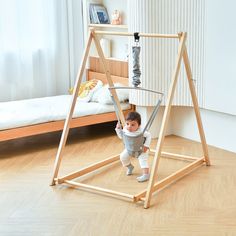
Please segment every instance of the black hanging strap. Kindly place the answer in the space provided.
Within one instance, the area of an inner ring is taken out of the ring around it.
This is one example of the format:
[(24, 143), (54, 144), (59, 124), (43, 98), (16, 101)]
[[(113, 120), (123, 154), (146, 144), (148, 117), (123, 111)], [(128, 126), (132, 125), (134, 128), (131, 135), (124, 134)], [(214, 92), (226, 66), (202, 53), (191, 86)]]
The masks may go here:
[(139, 37), (140, 39), (139, 32), (135, 32), (134, 35), (134, 40), (135, 42), (139, 42)]

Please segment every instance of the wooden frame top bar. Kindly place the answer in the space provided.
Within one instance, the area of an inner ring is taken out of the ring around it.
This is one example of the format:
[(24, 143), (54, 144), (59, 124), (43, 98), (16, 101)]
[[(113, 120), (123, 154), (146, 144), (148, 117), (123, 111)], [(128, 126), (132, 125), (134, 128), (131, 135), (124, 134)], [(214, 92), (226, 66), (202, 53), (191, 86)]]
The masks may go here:
[[(146, 33), (139, 33), (139, 36), (142, 37), (147, 37), (164, 38), (180, 38), (182, 34), (182, 32), (181, 32), (177, 34), (162, 34)], [(95, 34), (100, 35), (109, 35), (126, 36), (134, 36), (134, 33), (126, 32), (121, 32), (105, 31), (101, 31), (95, 30), (92, 28), (91, 27), (92, 32), (93, 30)]]

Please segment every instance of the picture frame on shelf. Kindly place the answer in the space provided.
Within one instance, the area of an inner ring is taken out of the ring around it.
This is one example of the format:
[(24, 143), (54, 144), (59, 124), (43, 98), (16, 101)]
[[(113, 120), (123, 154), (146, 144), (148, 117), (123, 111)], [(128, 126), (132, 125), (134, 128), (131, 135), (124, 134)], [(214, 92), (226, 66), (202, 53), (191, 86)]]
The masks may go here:
[(89, 7), (89, 11), (90, 23), (95, 24), (110, 24), (110, 21), (109, 16), (106, 9), (104, 5), (95, 3), (90, 3)]

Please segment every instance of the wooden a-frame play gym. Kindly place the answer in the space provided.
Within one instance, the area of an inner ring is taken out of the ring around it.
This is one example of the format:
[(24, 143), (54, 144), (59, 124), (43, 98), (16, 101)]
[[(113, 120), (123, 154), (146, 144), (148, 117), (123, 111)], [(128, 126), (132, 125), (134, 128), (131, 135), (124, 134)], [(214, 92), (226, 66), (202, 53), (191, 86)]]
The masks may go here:
[[(149, 208), (152, 194), (179, 179), (204, 163), (210, 167), (210, 163), (206, 141), (202, 123), (197, 99), (195, 89), (192, 78), (192, 74), (185, 42), (186, 42), (187, 33), (183, 32), (176, 34), (159, 34), (139, 33), (139, 37), (166, 38), (179, 39), (178, 52), (174, 70), (172, 76), (171, 82), (168, 93), (164, 112), (159, 135), (155, 150), (151, 150), (154, 154), (153, 163), (151, 169), (150, 178), (146, 189), (134, 195), (129, 194), (94, 186), (73, 181), (73, 179), (80, 177), (119, 160), (119, 154), (108, 158), (72, 173), (59, 177), (58, 174), (62, 158), (62, 153), (66, 143), (77, 96), (85, 68), (92, 40), (94, 41), (97, 51), (102, 63), (109, 87), (114, 87), (110, 72), (108, 68), (106, 60), (99, 41), (98, 35), (134, 36), (134, 33), (124, 32), (120, 32), (98, 31), (91, 28), (80, 68), (76, 80), (75, 87), (73, 92), (70, 110), (65, 121), (64, 128), (62, 134), (55, 161), (51, 185), (60, 184), (67, 184), (70, 186), (79, 188), (88, 189), (92, 191), (99, 192), (112, 196), (128, 199), (134, 202), (143, 201), (144, 203), (144, 208)], [(163, 152), (162, 149), (164, 142), (166, 130), (172, 105), (172, 102), (178, 78), (182, 59), (183, 59), (191, 95), (200, 137), (203, 151), (203, 157), (195, 157), (171, 153)], [(159, 162), (161, 157), (191, 161), (188, 165), (165, 178), (155, 183)], [(110, 92), (117, 105), (119, 118), (124, 127), (125, 121), (115, 89), (111, 89)]]

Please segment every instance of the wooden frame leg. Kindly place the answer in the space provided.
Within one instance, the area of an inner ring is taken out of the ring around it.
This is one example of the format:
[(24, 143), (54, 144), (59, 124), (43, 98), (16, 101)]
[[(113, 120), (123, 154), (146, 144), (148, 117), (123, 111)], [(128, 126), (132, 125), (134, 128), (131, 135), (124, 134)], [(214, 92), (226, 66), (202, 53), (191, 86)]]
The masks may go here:
[(77, 75), (75, 86), (72, 97), (72, 101), (71, 103), (70, 110), (66, 118), (66, 119), (63, 130), (59, 146), (57, 153), (55, 162), (54, 166), (53, 175), (51, 183), (51, 185), (55, 185), (55, 178), (57, 178), (61, 161), (62, 157), (62, 152), (65, 146), (67, 140), (70, 124), (74, 110), (78, 94), (79, 89), (82, 79), (84, 70), (85, 70), (86, 63), (92, 40), (92, 36), (91, 31), (88, 38), (88, 39), (86, 48), (84, 53), (83, 58), (79, 71)]
[(178, 56), (177, 56), (175, 69), (173, 73), (172, 80), (168, 94), (167, 102), (164, 113), (158, 140), (154, 157), (153, 164), (151, 171), (151, 174), (150, 179), (148, 184), (146, 196), (144, 204), (144, 208), (149, 208), (153, 190), (153, 188), (158, 167), (160, 158), (161, 156), (162, 147), (164, 142), (165, 134), (170, 114), (172, 102), (176, 86), (180, 68), (182, 56), (183, 55), (184, 47), (186, 39), (186, 33), (182, 33), (178, 50)]
[(200, 111), (198, 103), (195, 89), (194, 84), (192, 78), (192, 74), (188, 56), (186, 46), (184, 48), (183, 59), (187, 76), (188, 81), (193, 104), (197, 122), (198, 128), (202, 146), (206, 164), (208, 166), (210, 166), (210, 162), (207, 145), (203, 127), (201, 118)]
[[(110, 72), (108, 68), (106, 60), (104, 54), (97, 36), (95, 32), (93, 30), (92, 33), (94, 40), (96, 48), (102, 63), (105, 75), (106, 75), (107, 80), (110, 87), (114, 87), (113, 81), (112, 81)], [(117, 111), (119, 115), (119, 117), (123, 126), (125, 125), (125, 121), (124, 117), (120, 104), (117, 94), (115, 89), (113, 89), (110, 91), (116, 103), (118, 111), (117, 109)]]

